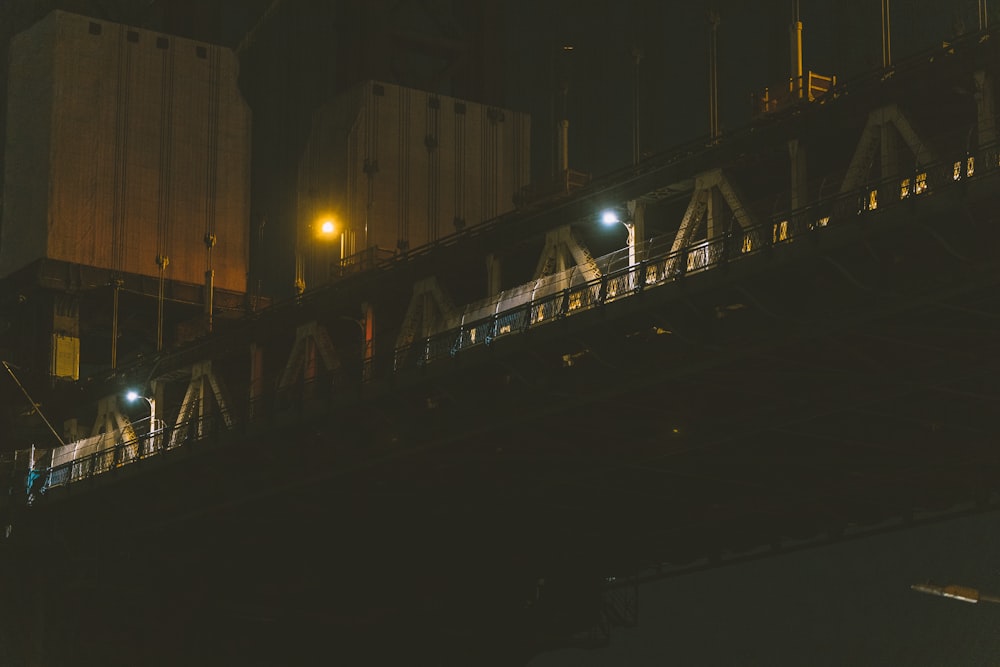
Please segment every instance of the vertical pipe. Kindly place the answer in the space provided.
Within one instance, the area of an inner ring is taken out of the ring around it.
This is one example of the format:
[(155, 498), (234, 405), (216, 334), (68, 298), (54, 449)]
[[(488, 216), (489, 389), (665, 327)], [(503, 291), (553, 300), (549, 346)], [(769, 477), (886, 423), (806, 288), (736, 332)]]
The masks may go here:
[(113, 370), (117, 368), (117, 347), (119, 316), (119, 292), (122, 282), (120, 278), (113, 278), (113, 303), (112, 326), (111, 357), (111, 367)]
[(207, 253), (207, 268), (205, 274), (205, 293), (204, 300), (207, 333), (211, 333), (213, 329), (214, 291), (213, 249), (217, 242), (217, 238), (215, 234), (207, 231), (204, 237)]
[(164, 307), (164, 272), (169, 263), (169, 258), (165, 255), (159, 255), (156, 259), (159, 270), (157, 313), (157, 336), (156, 351), (162, 351), (163, 345)]
[(574, 50), (574, 46), (566, 44), (561, 46), (554, 52), (553, 61), (554, 88), (553, 93), (553, 112), (556, 127), (555, 158), (554, 165), (556, 173), (552, 176), (565, 175), (569, 170), (568, 147), (568, 130), (569, 126), (568, 113), (568, 96), (569, 80), (567, 56)]
[(888, 68), (892, 66), (891, 55), (891, 36), (890, 13), (890, 0), (882, 0), (882, 45), (883, 67)]
[(634, 63), (633, 96), (633, 165), (637, 165), (640, 159), (639, 120), (639, 101), (640, 97), (639, 92), (639, 65), (643, 55), (637, 47), (632, 49), (632, 55)]
[(790, 72), (793, 79), (793, 84), (792, 91), (795, 97), (801, 98), (805, 97), (804, 82), (802, 35), (803, 26), (800, 17), (798, 0), (795, 0), (793, 10), (793, 21), (790, 27)]
[(709, 105), (710, 137), (713, 144), (719, 136), (718, 105), (717, 53), (717, 30), (720, 20), (717, 9), (712, 9), (708, 11), (709, 30)]
[(568, 136), (569, 120), (563, 119), (558, 122), (557, 129), (557, 174), (565, 174), (569, 167), (568, 152)]

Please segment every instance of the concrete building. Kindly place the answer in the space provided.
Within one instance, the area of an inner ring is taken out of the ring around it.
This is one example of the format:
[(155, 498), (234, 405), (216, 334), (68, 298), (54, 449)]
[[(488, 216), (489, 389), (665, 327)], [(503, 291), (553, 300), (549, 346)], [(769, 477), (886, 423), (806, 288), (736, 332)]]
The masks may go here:
[[(514, 207), (514, 196), (530, 182), (530, 118), (528, 114), (382, 82), (370, 81), (360, 84), (314, 113), (309, 138), (299, 166), (297, 232), (298, 263), (297, 282), (300, 288), (325, 283), (340, 261), (347, 272), (379, 258), (405, 253), (508, 212)], [(334, 222), (331, 238), (323, 238), (322, 222)]]
[[(72, 285), (48, 285), (69, 296), (61, 326), (53, 325), (51, 374), (77, 378), (79, 370), (81, 317), (78, 295), (112, 285), (160, 299), (144, 319), (157, 322), (157, 348), (163, 344), (163, 299), (202, 305), (210, 316), (213, 293), (219, 292), (226, 302), (236, 302), (247, 289), (250, 141), (250, 113), (237, 87), (238, 62), (230, 49), (56, 10), (11, 41), (9, 52), (9, 81), (2, 227), (0, 231), (0, 278), (62, 264), (84, 268)], [(115, 329), (106, 343), (111, 347), (121, 333)], [(179, 323), (166, 321), (168, 339), (175, 337), (169, 331)]]

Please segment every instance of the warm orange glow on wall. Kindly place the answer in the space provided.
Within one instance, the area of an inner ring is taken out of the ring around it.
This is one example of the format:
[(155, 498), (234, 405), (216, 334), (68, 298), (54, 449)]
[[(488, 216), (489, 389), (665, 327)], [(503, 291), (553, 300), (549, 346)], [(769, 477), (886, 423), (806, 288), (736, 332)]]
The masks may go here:
[(339, 226), (334, 216), (328, 215), (323, 215), (318, 217), (312, 226), (314, 237), (319, 240), (331, 241), (339, 236)]

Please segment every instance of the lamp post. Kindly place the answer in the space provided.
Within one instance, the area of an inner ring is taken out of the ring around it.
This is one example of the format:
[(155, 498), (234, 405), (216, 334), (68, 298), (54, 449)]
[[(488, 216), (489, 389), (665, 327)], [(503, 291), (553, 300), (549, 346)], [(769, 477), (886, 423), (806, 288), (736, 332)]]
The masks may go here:
[(134, 390), (131, 390), (126, 393), (126, 399), (131, 403), (133, 403), (140, 398), (147, 402), (150, 410), (150, 426), (149, 430), (151, 434), (155, 429), (156, 425), (155, 420), (156, 416), (155, 409), (155, 399), (147, 397)]
[(316, 264), (318, 260), (326, 264), (323, 274), (322, 282), (328, 281), (331, 273), (329, 263), (330, 247), (339, 236), (337, 232), (337, 224), (332, 216), (323, 215), (318, 217), (315, 221), (307, 225), (309, 232), (308, 239), (296, 239), (296, 265), (295, 288), (298, 295), (302, 294), (306, 288), (307, 282), (311, 283), (316, 280)]
[(601, 218), (602, 223), (606, 225), (622, 224), (627, 229), (628, 266), (632, 268), (636, 263), (635, 232), (635, 225), (632, 219), (628, 216), (622, 216), (614, 209), (607, 209), (602, 213)]

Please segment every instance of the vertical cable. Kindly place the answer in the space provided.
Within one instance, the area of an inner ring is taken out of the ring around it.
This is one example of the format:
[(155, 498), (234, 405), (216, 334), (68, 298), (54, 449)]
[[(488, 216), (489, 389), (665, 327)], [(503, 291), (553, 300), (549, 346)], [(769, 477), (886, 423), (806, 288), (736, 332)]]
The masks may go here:
[(113, 301), (111, 355), (111, 366), (114, 370), (117, 366), (117, 348), (119, 317), (119, 292), (122, 285), (122, 275), (124, 264), (124, 234), (126, 206), (129, 112), (129, 94), (132, 65), (128, 43), (126, 26), (120, 26), (119, 31), (117, 80), (116, 85), (114, 167), (112, 192), (113, 202), (111, 217), (111, 277), (113, 293)]

